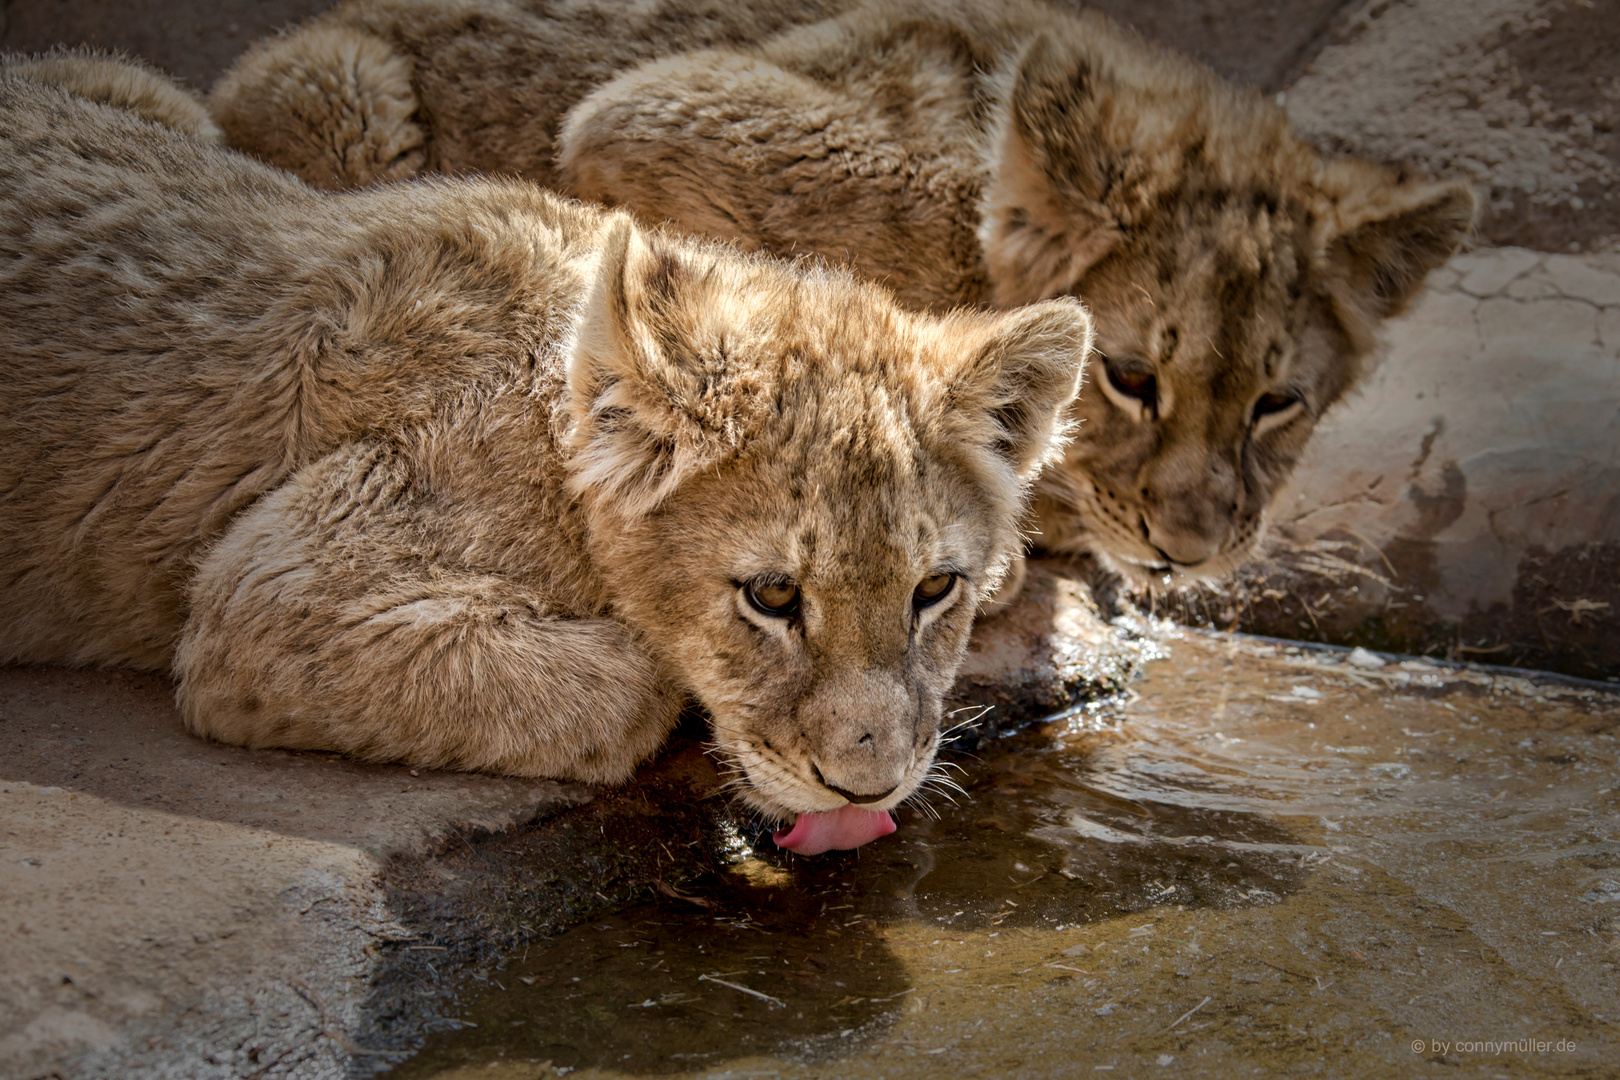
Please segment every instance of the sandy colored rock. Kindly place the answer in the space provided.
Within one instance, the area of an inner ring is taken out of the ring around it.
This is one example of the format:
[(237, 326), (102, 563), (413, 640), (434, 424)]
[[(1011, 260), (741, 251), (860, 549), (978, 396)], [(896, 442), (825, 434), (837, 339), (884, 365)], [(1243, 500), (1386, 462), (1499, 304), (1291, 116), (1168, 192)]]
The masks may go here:
[[(1620, 333), (1620, 256), (1543, 254), (1521, 249), (1484, 249), (1453, 259), (1411, 313), (1389, 324), (1380, 365), (1362, 392), (1327, 417), (1279, 506), (1274, 543), (1280, 562), (1303, 573), (1259, 574), (1246, 624), (1269, 633), (1315, 636), (1559, 669), (1593, 678), (1620, 672), (1620, 641), (1614, 633), (1620, 600)], [(1345, 557), (1368, 574), (1330, 566), (1333, 557)]]
[(1615, 0), (1425, 0), (1403, 3), (1376, 0), (1348, 9), (1335, 25), (1333, 40), (1314, 57), (1284, 95), (1289, 115), (1305, 136), (1327, 149), (1407, 164), (1427, 172), (1466, 176), (1489, 195), (1479, 232), (1490, 243), (1561, 251), (1611, 250), (1620, 245), (1620, 201), (1615, 192), (1620, 166), (1620, 3)]

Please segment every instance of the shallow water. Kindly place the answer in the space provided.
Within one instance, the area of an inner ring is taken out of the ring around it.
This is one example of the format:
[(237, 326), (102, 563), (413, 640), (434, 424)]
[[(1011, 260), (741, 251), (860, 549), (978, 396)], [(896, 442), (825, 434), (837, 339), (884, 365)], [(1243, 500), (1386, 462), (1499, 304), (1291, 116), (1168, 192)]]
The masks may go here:
[(1589, 689), (1410, 662), (1367, 670), (1338, 653), (1294, 650), (1234, 636), (1173, 634), (1131, 701), (1061, 720), (959, 759), (966, 798), (902, 815), (900, 832), (850, 855), (800, 859), (735, 837), (728, 871), (533, 945), (509, 961), (396, 1075), (415, 1077), (559, 1076), (868, 1077), (1143, 1075), (1615, 1076), (1620, 1069), (1620, 698)]

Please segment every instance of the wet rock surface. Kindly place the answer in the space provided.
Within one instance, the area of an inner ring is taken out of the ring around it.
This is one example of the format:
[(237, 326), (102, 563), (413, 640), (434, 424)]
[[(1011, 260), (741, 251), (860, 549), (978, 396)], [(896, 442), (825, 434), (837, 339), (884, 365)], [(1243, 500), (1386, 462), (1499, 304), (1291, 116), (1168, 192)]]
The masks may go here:
[(471, 982), (398, 1075), (409, 1077), (829, 1076), (866, 1077), (1145, 1075), (1417, 1075), (1601, 1076), (1620, 1051), (1620, 741), (1620, 697), (1556, 680), (1357, 653), (1303, 650), (1237, 637), (1187, 633), (1167, 642), (1169, 657), (1150, 665), (1132, 700), (988, 744), (959, 762), (967, 799), (904, 818), (899, 834), (846, 857), (799, 860), (722, 829), (712, 860), (653, 903), (632, 904), (500, 958)]

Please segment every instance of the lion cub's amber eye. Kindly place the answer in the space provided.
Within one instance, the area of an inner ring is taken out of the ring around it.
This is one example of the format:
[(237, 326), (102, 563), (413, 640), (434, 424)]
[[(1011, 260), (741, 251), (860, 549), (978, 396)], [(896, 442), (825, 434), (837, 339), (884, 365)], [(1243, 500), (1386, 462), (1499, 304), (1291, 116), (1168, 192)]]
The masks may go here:
[(923, 579), (914, 589), (914, 603), (917, 608), (924, 608), (939, 602), (949, 593), (957, 578), (955, 573), (944, 572), (935, 574)]
[(800, 594), (797, 585), (779, 580), (750, 581), (745, 590), (750, 603), (763, 614), (778, 617), (789, 617), (798, 610)]
[(1157, 399), (1156, 376), (1152, 368), (1140, 361), (1124, 360), (1108, 357), (1105, 361), (1105, 372), (1111, 386), (1122, 395), (1136, 399), (1148, 405), (1156, 404)]

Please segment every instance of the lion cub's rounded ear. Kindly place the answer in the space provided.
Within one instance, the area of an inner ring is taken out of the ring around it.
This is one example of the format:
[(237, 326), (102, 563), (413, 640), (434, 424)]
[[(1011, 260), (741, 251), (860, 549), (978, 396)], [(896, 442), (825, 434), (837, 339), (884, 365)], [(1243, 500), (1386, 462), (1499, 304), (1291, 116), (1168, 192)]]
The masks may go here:
[(1010, 466), (1023, 484), (1032, 481), (1042, 468), (1059, 454), (1069, 435), (1068, 409), (1079, 391), (1084, 368), (1094, 342), (1092, 319), (1078, 300), (1065, 298), (1030, 305), (989, 320), (988, 336), (981, 338), (967, 355), (947, 398), (953, 422), (969, 444), (988, 447)]
[(642, 235), (625, 215), (618, 215), (604, 232), (600, 260), (569, 347), (566, 402), (571, 426), (567, 441), (574, 490), (607, 494), (631, 517), (652, 510), (683, 479), (741, 443), (745, 403), (722, 370), (703, 363), (698, 355), (715, 322), (737, 315), (724, 304), (725, 290), (712, 279), (717, 269), (660, 237)]
[(1110, 181), (1106, 173), (1113, 156), (1102, 134), (1096, 75), (1086, 61), (1043, 34), (1030, 43), (1021, 60), (994, 139), (982, 211), (980, 238), (990, 272), (994, 300), (1002, 307), (1066, 293), (1121, 240), (1123, 234), (1115, 216), (1103, 202)]
[(1452, 256), (1472, 226), (1477, 202), (1471, 187), (1459, 181), (1439, 182), (1404, 177), (1387, 167), (1356, 159), (1332, 162), (1322, 172), (1321, 189), (1332, 205), (1324, 216), (1323, 269), (1334, 305), (1350, 336), (1365, 347), (1371, 347), (1371, 335), (1378, 322), (1401, 312), (1419, 291), (1427, 274)]

